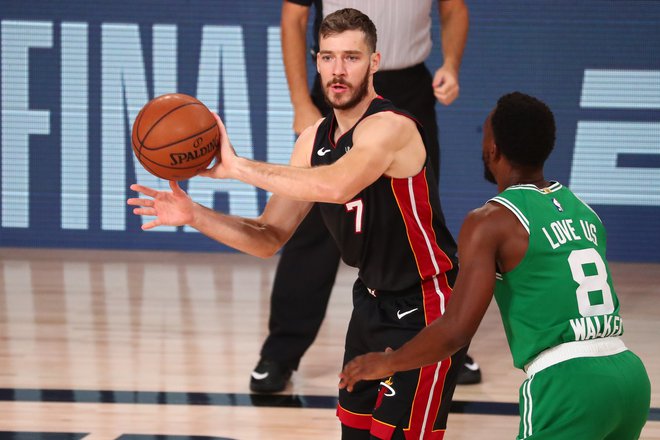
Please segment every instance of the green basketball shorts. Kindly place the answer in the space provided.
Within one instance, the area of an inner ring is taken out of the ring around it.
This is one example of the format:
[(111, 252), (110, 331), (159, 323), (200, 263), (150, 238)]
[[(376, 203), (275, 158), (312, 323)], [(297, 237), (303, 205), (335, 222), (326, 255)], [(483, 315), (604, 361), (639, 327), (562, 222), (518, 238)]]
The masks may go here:
[(520, 412), (521, 418), (518, 439), (542, 440), (549, 439), (628, 440), (638, 439), (649, 414), (650, 404), (650, 381), (642, 361), (633, 353), (627, 350), (617, 354), (598, 357), (578, 357), (551, 366), (538, 372), (525, 381), (520, 388)]

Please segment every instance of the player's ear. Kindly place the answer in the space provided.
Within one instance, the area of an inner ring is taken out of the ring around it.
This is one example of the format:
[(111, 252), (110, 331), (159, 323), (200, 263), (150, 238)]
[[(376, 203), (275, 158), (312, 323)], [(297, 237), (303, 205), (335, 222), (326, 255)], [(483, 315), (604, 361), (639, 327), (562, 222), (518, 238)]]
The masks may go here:
[(380, 63), (381, 57), (381, 56), (380, 52), (376, 51), (370, 55), (370, 70), (372, 74), (378, 71)]
[(489, 147), (489, 152), (492, 158), (496, 160), (500, 159), (502, 155), (501, 151), (497, 145), (493, 139)]

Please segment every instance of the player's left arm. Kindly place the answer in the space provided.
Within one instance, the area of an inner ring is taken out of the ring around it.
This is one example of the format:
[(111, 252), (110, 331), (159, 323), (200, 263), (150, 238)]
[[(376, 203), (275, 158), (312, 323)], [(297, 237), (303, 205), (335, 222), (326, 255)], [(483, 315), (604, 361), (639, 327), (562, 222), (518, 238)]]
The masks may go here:
[(236, 156), (228, 156), (225, 149), (222, 154), (221, 173), (211, 171), (201, 174), (209, 177), (234, 178), (287, 198), (305, 201), (316, 201), (334, 203), (345, 203), (383, 174), (407, 173), (414, 176), (422, 167), (425, 159), (424, 148), (414, 122), (408, 118), (393, 113), (383, 112), (369, 117), (362, 121), (354, 131), (352, 148), (338, 161), (330, 165), (310, 168), (308, 164), (310, 160), (311, 146), (318, 124), (302, 133), (294, 149), (293, 157), (300, 157), (287, 166), (256, 161)]
[(412, 339), (397, 350), (377, 353), (371, 353), (357, 357), (346, 364), (340, 376), (339, 387), (351, 390), (357, 381), (386, 377), (398, 371), (404, 371), (435, 363), (447, 358), (464, 346), (468, 344), (478, 327), (492, 299), (495, 281), (496, 263), (499, 247), (506, 232), (493, 216), (494, 210), (487, 205), (470, 213), (465, 220), (459, 235), (459, 247), (460, 271), (444, 315), (425, 328)]

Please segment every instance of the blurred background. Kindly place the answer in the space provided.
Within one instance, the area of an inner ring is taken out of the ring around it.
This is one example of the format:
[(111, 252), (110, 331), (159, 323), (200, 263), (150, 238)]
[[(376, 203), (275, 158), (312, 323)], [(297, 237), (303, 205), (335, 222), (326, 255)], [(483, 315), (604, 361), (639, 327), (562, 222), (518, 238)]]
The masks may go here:
[[(193, 251), (230, 251), (185, 227), (144, 232), (125, 204), (130, 182), (159, 187), (165, 184), (143, 170), (132, 154), (129, 144), (133, 118), (148, 100), (163, 93), (180, 92), (196, 96), (223, 117), (239, 155), (275, 162), (286, 162), (293, 143), (292, 112), (281, 60), (279, 33), (280, 2), (271, 0), (229, 1), (87, 1), (5, 0), (0, 6), (1, 69), (0, 247), (90, 248)], [(660, 235), (657, 231), (660, 208), (660, 1), (509, 1), (469, 2), (471, 26), (461, 72), (461, 97), (450, 107), (438, 106), (442, 159), (440, 184), (443, 207), (451, 230), (456, 234), (465, 214), (496, 193), (482, 178), (480, 126), (500, 95), (516, 89), (536, 96), (547, 102), (556, 114), (558, 133), (556, 149), (547, 167), (547, 178), (565, 183), (597, 210), (609, 232), (609, 258), (614, 261), (660, 262)], [(185, 184), (190, 194), (201, 203), (236, 215), (257, 216), (269, 194), (237, 182), (213, 182), (196, 177)], [(434, 51), (427, 65), (433, 70), (441, 61), (437, 17), (434, 13)]]
[[(174, 92), (192, 94), (222, 116), (239, 155), (272, 162), (286, 163), (294, 142), (292, 111), (282, 63), (279, 30), (280, 0), (95, 0), (1, 0), (0, 15), (0, 439), (23, 440), (158, 440), (298, 439), (339, 437), (339, 426), (334, 415), (337, 374), (341, 366), (343, 336), (351, 307), (349, 290), (356, 271), (342, 265), (323, 327), (286, 393), (264, 402), (249, 394), (248, 379), (267, 329), (271, 285), (277, 259), (262, 260), (239, 254), (187, 228), (159, 228), (145, 233), (126, 205), (130, 182), (166, 189), (168, 184), (147, 173), (133, 156), (130, 145), (132, 122), (143, 105), (157, 95)], [(484, 181), (481, 154), (481, 125), (501, 94), (517, 90), (540, 97), (553, 109), (557, 122), (557, 146), (546, 167), (546, 177), (567, 185), (597, 211), (608, 231), (608, 254), (626, 322), (625, 342), (644, 359), (653, 384), (659, 381), (660, 245), (660, 1), (550, 0), (469, 1), (470, 30), (460, 75), (461, 95), (449, 108), (437, 104), (441, 151), (440, 194), (449, 227), (456, 236), (464, 216), (496, 193), (496, 188)], [(517, 391), (524, 374), (513, 369), (499, 314), (492, 304), (470, 348), (484, 369), (483, 384), (457, 388), (447, 439), (512, 438), (517, 430)], [(258, 216), (270, 195), (240, 182), (194, 178), (182, 184), (197, 202), (240, 216)], [(653, 387), (650, 419), (641, 438), (660, 439), (660, 393)], [(432, 71), (441, 65), (439, 26), (434, 12), (434, 48), (427, 65)]]

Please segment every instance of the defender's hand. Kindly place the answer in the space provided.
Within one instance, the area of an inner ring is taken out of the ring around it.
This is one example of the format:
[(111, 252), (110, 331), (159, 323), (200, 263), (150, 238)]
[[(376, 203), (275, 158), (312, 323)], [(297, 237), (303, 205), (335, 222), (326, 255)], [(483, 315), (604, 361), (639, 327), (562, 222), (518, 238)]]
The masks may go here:
[(359, 356), (348, 362), (344, 367), (339, 376), (340, 377), (339, 388), (346, 388), (349, 392), (353, 391), (354, 384), (361, 380), (374, 380), (392, 376), (394, 373), (389, 365), (390, 356), (393, 351), (391, 348), (387, 348), (385, 352), (374, 352)]

